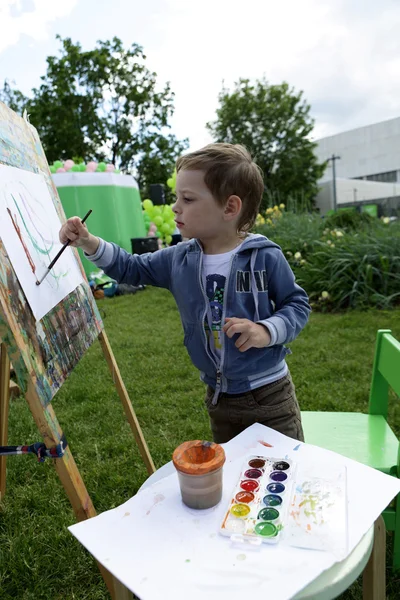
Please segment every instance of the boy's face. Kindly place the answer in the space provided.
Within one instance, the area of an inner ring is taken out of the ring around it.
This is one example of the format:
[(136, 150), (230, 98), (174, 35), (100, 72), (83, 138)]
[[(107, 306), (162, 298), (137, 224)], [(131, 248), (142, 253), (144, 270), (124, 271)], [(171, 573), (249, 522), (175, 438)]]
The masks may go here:
[(172, 208), (175, 214), (175, 219), (177, 226), (184, 237), (204, 239), (216, 237), (222, 233), (227, 227), (227, 222), (224, 216), (225, 211), (223, 206), (219, 205), (206, 185), (204, 181), (204, 172), (200, 170), (184, 170), (177, 173), (176, 186), (176, 193), (177, 199)]

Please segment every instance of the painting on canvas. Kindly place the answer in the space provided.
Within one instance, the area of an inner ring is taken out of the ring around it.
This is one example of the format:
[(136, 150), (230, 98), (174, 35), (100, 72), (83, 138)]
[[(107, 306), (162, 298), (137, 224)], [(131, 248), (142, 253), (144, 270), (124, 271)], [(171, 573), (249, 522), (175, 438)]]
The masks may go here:
[(17, 277), (36, 320), (39, 320), (76, 288), (84, 280), (72, 249), (67, 248), (40, 286), (35, 283), (42, 277), (50, 263), (61, 248), (58, 236), (61, 224), (46, 183), (43, 176), (23, 169), (0, 165), (0, 235)]

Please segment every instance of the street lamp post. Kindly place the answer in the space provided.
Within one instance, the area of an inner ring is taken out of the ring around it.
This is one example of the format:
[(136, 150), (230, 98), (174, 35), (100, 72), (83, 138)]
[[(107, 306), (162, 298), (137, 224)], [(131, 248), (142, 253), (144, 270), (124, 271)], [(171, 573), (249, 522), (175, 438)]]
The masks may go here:
[(333, 188), (333, 207), (335, 213), (337, 210), (337, 202), (336, 181), (336, 174), (335, 161), (340, 159), (341, 157), (334, 154), (332, 154), (332, 155), (329, 159), (328, 157), (328, 162), (331, 161), (332, 163)]

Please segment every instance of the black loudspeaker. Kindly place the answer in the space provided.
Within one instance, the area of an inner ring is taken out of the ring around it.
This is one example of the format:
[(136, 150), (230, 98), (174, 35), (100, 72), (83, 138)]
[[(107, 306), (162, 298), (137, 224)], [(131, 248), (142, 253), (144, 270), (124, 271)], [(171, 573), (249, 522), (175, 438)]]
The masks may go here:
[(154, 236), (155, 237), (131, 238), (132, 254), (142, 254), (150, 252), (154, 252), (158, 250), (158, 237)]
[(164, 205), (165, 203), (165, 197), (164, 186), (161, 184), (151, 184), (150, 187), (150, 198), (152, 201), (154, 205)]
[(171, 240), (170, 246), (176, 245), (177, 244), (181, 242), (182, 242), (182, 235), (180, 234), (172, 234), (172, 242)]

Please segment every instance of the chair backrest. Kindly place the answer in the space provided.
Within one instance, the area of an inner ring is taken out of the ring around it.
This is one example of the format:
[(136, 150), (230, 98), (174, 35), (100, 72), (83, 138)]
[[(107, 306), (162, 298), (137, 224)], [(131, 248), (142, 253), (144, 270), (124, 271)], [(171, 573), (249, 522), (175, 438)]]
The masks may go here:
[(390, 330), (378, 330), (376, 342), (371, 385), (369, 403), (369, 413), (382, 415), (387, 419), (389, 387), (393, 389), (396, 394), (400, 397), (400, 342), (393, 337)]
[[(400, 396), (400, 343), (391, 334), (391, 330), (378, 330), (377, 335), (374, 360), (369, 402), (369, 413), (381, 415), (387, 418), (388, 411), (389, 387), (392, 388), (397, 396)], [(397, 477), (400, 477), (400, 445), (399, 443), (397, 466)], [(395, 466), (393, 473), (395, 475), (396, 468)]]

